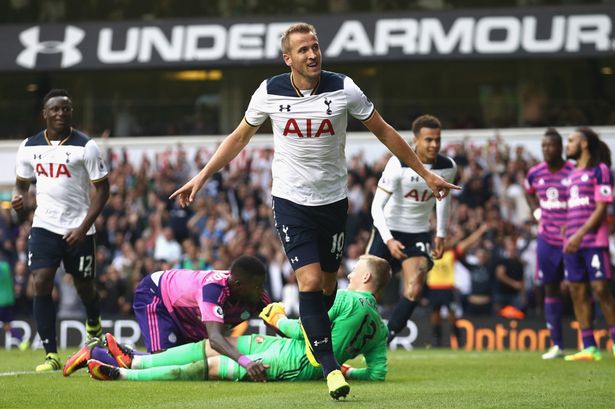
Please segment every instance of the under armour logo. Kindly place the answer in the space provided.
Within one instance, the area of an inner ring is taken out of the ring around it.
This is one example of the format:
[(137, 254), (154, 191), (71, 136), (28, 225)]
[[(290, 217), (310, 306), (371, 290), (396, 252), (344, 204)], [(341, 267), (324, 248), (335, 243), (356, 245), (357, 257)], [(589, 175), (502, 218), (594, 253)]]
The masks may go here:
[(76, 47), (82, 41), (85, 36), (85, 31), (75, 26), (68, 25), (65, 29), (64, 37), (64, 41), (49, 40), (51, 41), (40, 41), (40, 27), (36, 26), (28, 29), (20, 33), (19, 37), (22, 44), (25, 48), (18, 56), (16, 60), (17, 64), (27, 68), (34, 68), (36, 65), (36, 61), (38, 53), (49, 54), (62, 53), (61, 68), (66, 68), (79, 63), (82, 59), (82, 54)]
[(324, 103), (327, 105), (327, 109), (326, 111), (327, 115), (331, 115), (332, 113), (332, 109), (331, 111), (330, 106), (332, 102), (325, 97)]
[(418, 182), (420, 181), (420, 177), (416, 176), (410, 176), (409, 179), (411, 182)]
[(322, 344), (325, 344), (329, 342), (328, 339), (328, 337), (325, 337), (323, 340), (319, 341), (317, 340), (313, 341), (314, 346), (317, 347)]
[(292, 263), (295, 263), (299, 261), (298, 257), (296, 256), (290, 259), (291, 264)]
[(280, 104), (279, 107), (279, 112), (283, 112), (283, 110), (286, 110), (286, 112), (290, 112), (291, 105), (290, 104), (285, 106)]
[(36, 155), (38, 154), (34, 154), (34, 159), (35, 161), (38, 157), (39, 160), (42, 159), (42, 155), (40, 154)]
[(288, 227), (284, 225), (282, 227), (283, 232), (285, 235), (285, 242), (290, 242), (290, 238), (287, 232), (288, 232)]

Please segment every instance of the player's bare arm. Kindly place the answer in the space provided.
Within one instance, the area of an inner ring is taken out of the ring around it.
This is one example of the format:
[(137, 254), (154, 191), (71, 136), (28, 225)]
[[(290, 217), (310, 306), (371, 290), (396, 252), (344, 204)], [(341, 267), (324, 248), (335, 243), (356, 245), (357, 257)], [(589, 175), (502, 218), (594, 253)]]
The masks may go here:
[(23, 221), (27, 213), (27, 208), (26, 197), (30, 187), (31, 181), (26, 179), (17, 178), (16, 181), (13, 196), (11, 200), (11, 207), (14, 209), (18, 216), (20, 221)]
[(181, 207), (186, 207), (192, 203), (196, 194), (213, 174), (225, 166), (240, 153), (257, 131), (258, 127), (249, 125), (245, 120), (242, 120), (235, 130), (229, 135), (224, 140), (215, 152), (211, 159), (199, 173), (169, 197), (172, 199), (177, 198)]
[(587, 220), (566, 242), (564, 248), (564, 253), (573, 253), (579, 250), (584, 236), (589, 232), (597, 228), (606, 215), (608, 203), (606, 202), (596, 202), (596, 208)]
[(441, 258), (444, 252), (445, 242), (446, 237), (435, 237), (434, 240), (434, 247), (432, 250), (432, 255), (433, 259), (437, 259), (436, 260)]
[(461, 190), (461, 187), (450, 183), (446, 181), (441, 177), (430, 171), (425, 168), (415, 153), (397, 131), (384, 120), (376, 110), (371, 117), (362, 123), (393, 153), (422, 177), (433, 192), (436, 199), (440, 200), (447, 196), (451, 189)]
[(80, 226), (76, 229), (68, 233), (63, 237), (70, 246), (73, 246), (84, 241), (88, 231), (102, 211), (108, 200), (110, 191), (110, 186), (107, 177), (104, 178), (93, 183), (94, 189), (91, 204), (85, 217)]
[(248, 374), (253, 381), (260, 382), (266, 382), (266, 365), (264, 365), (259, 361), (251, 361), (240, 353), (235, 346), (230, 343), (223, 334), (224, 328), (222, 323), (211, 321), (207, 321), (205, 324), (208, 334), (211, 348), (223, 355), (225, 355), (236, 361), (241, 365), (244, 366)]

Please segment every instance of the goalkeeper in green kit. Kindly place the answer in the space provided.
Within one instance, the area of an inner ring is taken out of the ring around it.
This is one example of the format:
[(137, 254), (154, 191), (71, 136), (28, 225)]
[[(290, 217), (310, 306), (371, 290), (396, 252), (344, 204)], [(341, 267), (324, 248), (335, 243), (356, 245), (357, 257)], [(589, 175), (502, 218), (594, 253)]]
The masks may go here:
[[(344, 362), (362, 354), (366, 363), (366, 368), (352, 368), (343, 364), (342, 370), (347, 379), (384, 381), (387, 371), (387, 342), (388, 330), (377, 310), (377, 301), (392, 275), (387, 260), (364, 254), (348, 277), (349, 281), (348, 289), (339, 291), (329, 314), (332, 325), (332, 340), (321, 341), (333, 343), (333, 351), (339, 362)], [(245, 369), (235, 361), (219, 354), (210, 348), (207, 340), (171, 348), (164, 352), (151, 355), (139, 355), (117, 343), (111, 334), (106, 334), (108, 352), (118, 361), (118, 368), (95, 360), (87, 361), (91, 377), (101, 380), (128, 380), (139, 381), (162, 380), (249, 380)], [(322, 378), (322, 371), (310, 364), (306, 355), (306, 346), (299, 321), (287, 318), (282, 303), (273, 303), (264, 308), (260, 316), (267, 324), (288, 338), (257, 335), (248, 335), (229, 339), (247, 359), (262, 361), (266, 368), (267, 379), (271, 381), (282, 381), (309, 380)]]

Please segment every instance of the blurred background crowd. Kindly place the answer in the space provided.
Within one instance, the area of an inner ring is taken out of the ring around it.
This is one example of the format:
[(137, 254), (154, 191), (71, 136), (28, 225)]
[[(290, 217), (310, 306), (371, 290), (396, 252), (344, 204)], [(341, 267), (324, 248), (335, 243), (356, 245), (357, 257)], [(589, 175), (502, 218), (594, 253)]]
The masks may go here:
[[(111, 198), (96, 223), (97, 259), (97, 281), (104, 315), (131, 316), (133, 290), (144, 275), (160, 270), (174, 268), (201, 269), (227, 269), (235, 257), (248, 254), (259, 257), (268, 267), (268, 289), (273, 299), (284, 301), (290, 315), (298, 315), (298, 292), (294, 275), (273, 225), (270, 194), (272, 150), (268, 148), (251, 148), (211, 179), (190, 207), (183, 209), (167, 198), (177, 187), (197, 173), (213, 152), (203, 149), (190, 156), (180, 145), (157, 154), (154, 161), (145, 157), (136, 165), (129, 161), (125, 151), (108, 149), (106, 153), (110, 171)], [(513, 305), (527, 314), (541, 316), (542, 292), (535, 279), (535, 241), (536, 225), (525, 197), (523, 185), (526, 171), (539, 161), (521, 146), (513, 149), (496, 136), (484, 144), (474, 144), (470, 139), (444, 146), (442, 151), (454, 159), (458, 166), (458, 182), (465, 189), (453, 195), (448, 244), (452, 248), (476, 231), (464, 257), (455, 263), (455, 284), (458, 296), (458, 314), (497, 314), (504, 304)], [(344, 289), (347, 275), (366, 248), (372, 225), (370, 210), (372, 199), (388, 156), (384, 156), (369, 164), (360, 152), (348, 159), (349, 214), (343, 263), (338, 273), (339, 287)], [(31, 313), (32, 291), (27, 265), (27, 236), (30, 223), (18, 224), (10, 209), (3, 208), (0, 219), (0, 238), (2, 242), (2, 258), (13, 270), (17, 317), (29, 317)], [(71, 282), (71, 276), (58, 271), (54, 296), (58, 302), (58, 318), (79, 318), (83, 316), (82, 306)], [(386, 318), (400, 295), (399, 279), (395, 278), (390, 284), (382, 301), (382, 312)], [(513, 288), (498, 279), (497, 269), (502, 269), (517, 282)]]

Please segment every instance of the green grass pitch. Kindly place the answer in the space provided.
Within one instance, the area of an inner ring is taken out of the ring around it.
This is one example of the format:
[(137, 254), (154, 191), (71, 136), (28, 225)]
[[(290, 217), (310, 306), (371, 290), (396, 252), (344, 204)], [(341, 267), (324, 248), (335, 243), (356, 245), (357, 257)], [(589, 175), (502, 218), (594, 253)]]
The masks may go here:
[[(344, 401), (336, 402), (329, 398), (324, 381), (255, 384), (231, 382), (101, 382), (90, 379), (86, 371), (81, 370), (69, 378), (63, 378), (60, 372), (49, 374), (30, 373), (36, 364), (40, 363), (43, 354), (41, 350), (24, 352), (0, 350), (0, 408), (30, 409), (41, 408), (83, 409), (140, 408), (146, 409), (235, 408), (389, 408), (611, 408), (615, 406), (614, 388), (615, 382), (615, 358), (604, 350), (601, 362), (541, 361), (539, 353), (521, 352), (473, 352), (427, 349), (416, 349), (412, 351), (393, 351), (389, 357), (389, 374), (385, 383), (351, 382), (351, 395)], [(64, 350), (61, 355), (64, 360), (70, 353)], [(358, 359), (353, 365), (360, 366)]]

